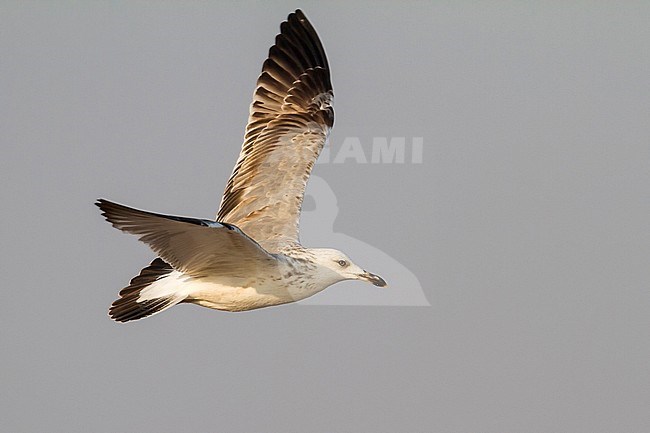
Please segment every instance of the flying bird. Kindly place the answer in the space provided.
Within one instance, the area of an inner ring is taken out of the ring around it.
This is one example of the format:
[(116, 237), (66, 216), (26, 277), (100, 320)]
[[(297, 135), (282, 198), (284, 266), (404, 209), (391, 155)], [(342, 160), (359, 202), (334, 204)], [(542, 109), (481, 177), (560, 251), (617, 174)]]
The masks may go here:
[(227, 185), (215, 220), (166, 215), (135, 209), (103, 199), (96, 202), (106, 220), (118, 229), (137, 236), (155, 252), (158, 256), (123, 288), (109, 310), (109, 316), (117, 322), (126, 322), (154, 315), (180, 303), (190, 303), (223, 311), (244, 311), (293, 302), (309, 297), (340, 281), (354, 279), (367, 281), (379, 287), (387, 286), (383, 278), (362, 269), (337, 249), (305, 248), (299, 242), (299, 219), (305, 188), (313, 166), (327, 139), (334, 122), (333, 93), (325, 51), (315, 30), (301, 10), (295, 10), (282, 24), (257, 81), (241, 152)]

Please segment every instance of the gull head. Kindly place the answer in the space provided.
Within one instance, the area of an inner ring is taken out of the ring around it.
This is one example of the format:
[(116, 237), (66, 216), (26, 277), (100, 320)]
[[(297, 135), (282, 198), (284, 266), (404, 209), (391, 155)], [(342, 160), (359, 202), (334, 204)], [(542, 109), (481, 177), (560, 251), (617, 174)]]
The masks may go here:
[(384, 279), (377, 275), (366, 271), (351, 261), (349, 257), (340, 251), (334, 249), (318, 248), (308, 250), (313, 254), (318, 271), (319, 276), (324, 280), (330, 282), (330, 284), (345, 280), (361, 280), (369, 282), (378, 287), (385, 287), (387, 284)]

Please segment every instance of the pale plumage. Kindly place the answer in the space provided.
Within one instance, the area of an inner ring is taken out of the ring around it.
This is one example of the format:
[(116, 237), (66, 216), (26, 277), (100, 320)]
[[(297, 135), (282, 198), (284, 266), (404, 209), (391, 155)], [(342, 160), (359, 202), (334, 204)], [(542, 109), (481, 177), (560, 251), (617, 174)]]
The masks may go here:
[(305, 249), (299, 243), (298, 224), (305, 187), (313, 166), (327, 138), (334, 119), (332, 104), (333, 94), (325, 51), (314, 29), (301, 11), (297, 10), (284, 22), (258, 79), (241, 153), (226, 187), (216, 221), (158, 214), (139, 210), (100, 199), (97, 203), (106, 219), (116, 228), (138, 236), (159, 256), (125, 287), (108, 312), (113, 319), (124, 322), (149, 316), (182, 302), (194, 303), (206, 307), (230, 311), (240, 311), (293, 302), (312, 295), (339, 281), (347, 279), (365, 279), (378, 286), (385, 286), (383, 279), (360, 268), (339, 251), (330, 249)]

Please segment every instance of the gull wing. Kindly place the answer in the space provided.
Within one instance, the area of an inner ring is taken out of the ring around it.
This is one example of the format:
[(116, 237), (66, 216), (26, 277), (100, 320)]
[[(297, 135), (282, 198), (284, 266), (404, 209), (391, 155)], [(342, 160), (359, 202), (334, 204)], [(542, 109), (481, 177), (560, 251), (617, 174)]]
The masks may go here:
[(313, 166), (327, 138), (334, 121), (334, 114), (332, 106), (333, 94), (325, 51), (314, 29), (302, 12), (298, 10), (283, 23), (257, 81), (241, 153), (226, 187), (217, 217), (217, 221), (235, 225), (269, 252), (277, 252), (298, 242), (298, 224), (305, 187)]
[(259, 274), (262, 269), (272, 270), (276, 265), (276, 259), (236, 227), (207, 220), (158, 214), (135, 209), (101, 199), (96, 204), (102, 211), (102, 215), (116, 228), (135, 235), (175, 269), (196, 278), (212, 275), (239, 277), (243, 278)]

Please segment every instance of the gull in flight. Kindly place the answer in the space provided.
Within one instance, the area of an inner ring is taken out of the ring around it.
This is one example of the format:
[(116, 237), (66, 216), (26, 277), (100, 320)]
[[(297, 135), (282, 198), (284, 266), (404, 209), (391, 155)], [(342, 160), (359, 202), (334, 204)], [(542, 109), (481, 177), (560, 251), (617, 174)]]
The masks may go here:
[(363, 270), (340, 251), (323, 248), (304, 248), (299, 241), (298, 224), (305, 188), (312, 168), (327, 139), (334, 121), (333, 94), (325, 51), (314, 29), (301, 10), (296, 10), (283, 22), (257, 82), (241, 152), (227, 185), (215, 220), (164, 215), (135, 209), (102, 199), (96, 202), (103, 215), (115, 228), (137, 236), (153, 250), (158, 256), (123, 288), (109, 310), (110, 317), (119, 322), (126, 322), (154, 315), (180, 303), (190, 303), (224, 311), (243, 311), (293, 302), (309, 297), (340, 281), (354, 279), (367, 281), (379, 287), (387, 286), (383, 278)]

